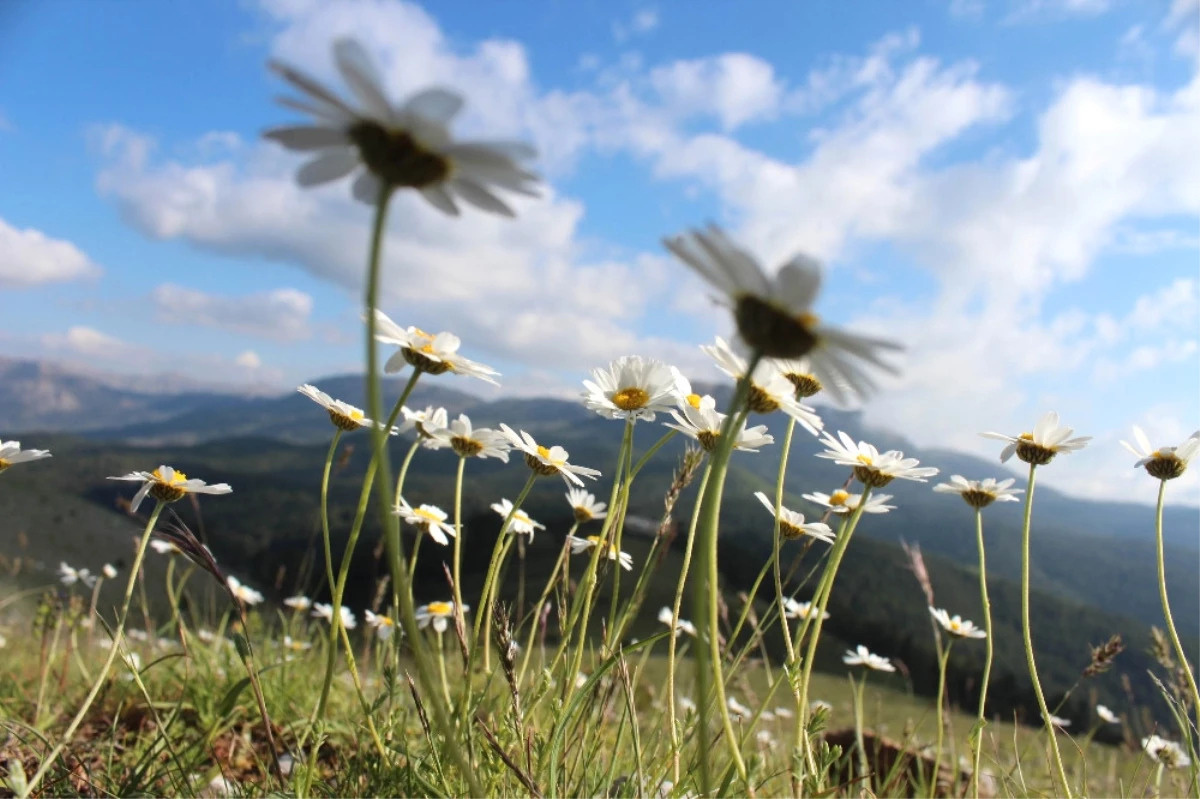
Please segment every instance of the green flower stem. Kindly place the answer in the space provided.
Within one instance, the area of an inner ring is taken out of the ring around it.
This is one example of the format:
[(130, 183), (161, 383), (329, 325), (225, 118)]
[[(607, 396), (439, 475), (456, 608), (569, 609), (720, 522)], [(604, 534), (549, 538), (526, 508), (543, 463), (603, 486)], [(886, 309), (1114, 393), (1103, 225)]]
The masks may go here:
[(640, 471), (654, 454), (677, 435), (679, 431), (671, 429), (653, 445), (648, 449), (628, 473), (630, 482), (634, 479)]
[(418, 530), (413, 546), (413, 550), (409, 561), (408, 570), (411, 581), (414, 576), (420, 547), (425, 535)]
[[(671, 624), (673, 630), (678, 628), (684, 591), (687, 581), (701, 506), (703, 502), (712, 469), (711, 460), (706, 466), (700, 482), (687, 535), (683, 560), (673, 602)], [(672, 635), (668, 640), (668, 655), (666, 701), (668, 709), (668, 719), (671, 742), (673, 783), (679, 784), (680, 776), (680, 760), (679, 741), (676, 718), (677, 706), (677, 699), (675, 691), (675, 665), (678, 635)]]
[[(1163, 513), (1167, 480), (1161, 480), (1156, 509), (1156, 539), (1158, 582), (1160, 597), (1167, 628), (1181, 669), (1185, 675), (1191, 694), (1193, 712), (1200, 714), (1200, 694), (1196, 681), (1177, 632), (1169, 604), (1166, 582), (1164, 554), (1163, 523)], [(1185, 707), (1183, 714), (1185, 725), (1188, 719)]]
[(978, 715), (973, 743), (974, 747), (972, 774), (970, 788), (971, 795), (978, 799), (979, 795), (979, 775), (983, 742), (983, 729), (986, 724), (986, 699), (993, 659), (994, 646), (990, 602), (987, 585), (986, 564), (986, 557), (983, 534), (982, 509), (976, 509), (976, 532), (979, 560), (979, 572), (981, 599), (983, 610), (986, 651), (981, 686)]
[(328, 493), (333, 461), (343, 432), (339, 427), (335, 429), (323, 468), (320, 492), (320, 514), (324, 548), (327, 584), (332, 594), (335, 584), (331, 538), (328, 511)]
[[(780, 516), (782, 505), (786, 472), (796, 420), (793, 416), (789, 418), (780, 458), (775, 490), (774, 511), (773, 551), (772, 555), (776, 597), (779, 609), (779, 617), (786, 648), (788, 664), (794, 664), (796, 658), (786, 614), (780, 561), (781, 543), (781, 529)], [(751, 604), (755, 595), (751, 594), (750, 599)]]
[(930, 792), (931, 797), (936, 795), (936, 788), (941, 765), (942, 749), (944, 738), (944, 706), (945, 684), (949, 657), (954, 642), (953, 638), (948, 638), (939, 663), (939, 678), (937, 695), (936, 718), (937, 726), (934, 763), (931, 777)]
[(42, 761), (41, 765), (26, 785), (22, 794), (22, 799), (29, 796), (37, 787), (55, 761), (71, 740), (106, 681), (116, 658), (122, 647), (123, 637), (134, 589), (154, 527), (165, 504), (162, 500), (157, 500), (140, 540), (133, 565), (130, 571), (122, 606), (112, 638), (112, 645), (107, 658), (89, 692), (64, 734), (62, 740)]
[[(606, 629), (606, 637), (613, 636), (607, 643), (610, 652), (614, 652), (619, 644), (621, 628), (617, 623), (617, 612), (619, 604), (620, 578), (623, 571), (619, 564), (619, 554), (622, 548), (624, 523), (628, 508), (631, 486), (635, 473), (632, 467), (632, 455), (633, 451), (632, 446), (628, 449), (625, 467), (626, 478), (619, 501), (619, 516), (614, 525), (613, 544), (618, 554), (618, 562), (612, 564), (612, 592), (610, 600), (610, 611)], [(643, 566), (643, 574), (649, 566), (648, 561)], [(646, 462), (645, 455), (639, 465)]]
[(865, 781), (870, 772), (868, 763), (864, 737), (865, 723), (864, 719), (865, 699), (865, 688), (869, 670), (864, 669), (861, 680), (855, 681), (852, 674), (850, 678), (855, 687), (854, 696), (855, 729), (856, 747), (858, 758), (858, 772), (856, 776), (864, 782), (860, 783), (864, 789), (871, 787)]
[(525, 485), (505, 518), (493, 551), (492, 557), (485, 580), (481, 600), (482, 607), (477, 611), (472, 639), (476, 645), (472, 648), (479, 648), (481, 631), (484, 636), (482, 642), (484, 657), (484, 672), (490, 674), (490, 637), (487, 632), (491, 624), (493, 598), (498, 592), (498, 579), (502, 563), (511, 545), (511, 537), (508, 533), (512, 520), (531, 490), (538, 477), (537, 472), (531, 470)]
[(444, 699), (448, 704), (452, 703), (445, 662), (445, 656), (443, 638), (443, 632), (435, 630), (437, 641), (437, 655), (439, 670), (439, 675)]
[(1053, 762), (1066, 799), (1073, 799), (1057, 742), (1055, 728), (1051, 721), (1051, 714), (1046, 703), (1038, 675), (1035, 661), (1031, 635), (1030, 608), (1030, 545), (1031, 515), (1035, 486), (1036, 464), (1030, 464), (1028, 488), (1025, 504), (1022, 538), (1022, 577), (1021, 584), (1022, 606), (1022, 623), (1025, 652), (1030, 675), (1049, 739)]
[[(422, 442), (421, 432), (417, 429), (417, 435), (406, 454), (398, 473), (394, 498), (393, 509), (398, 509), (402, 498), (402, 492), (408, 470), (417, 450)], [(414, 370), (413, 377), (409, 379), (415, 381), (417, 377), (421, 374), (420, 370)]]
[[(391, 468), (386, 443), (388, 432), (376, 424), (371, 426), (372, 448), (379, 465), (375, 476), (381, 496), (379, 510), (389, 546), (393, 599), (400, 606), (402, 622), (411, 647), (419, 678), (431, 707), (435, 726), (443, 736), (451, 758), (468, 784), (468, 794), (474, 796), (486, 795), (459, 744), (443, 698), (437, 688), (436, 680), (425, 643), (420, 639), (408, 577), (403, 567), (403, 543), (400, 537), (398, 518), (391, 513)], [(382, 408), (375, 312), (378, 307), (379, 277), (385, 219), (393, 187), (385, 182), (380, 190), (372, 232), (366, 287), (366, 326), (368, 415), (376, 420)], [(414, 372), (410, 385), (415, 382), (418, 373)]]
[(578, 529), (580, 522), (576, 521), (569, 530), (551, 576), (547, 583), (539, 600), (532, 608), (530, 629), (517, 685), (523, 685), (527, 668), (532, 657), (534, 643), (542, 608), (562, 576), (564, 571), (563, 567), (567, 562), (570, 549), (570, 543), (569, 539)]
[(461, 586), (462, 507), (462, 490), (465, 467), (466, 457), (460, 456), (456, 474), (454, 505), (454, 525), (455, 533), (453, 545), (452, 563), (454, 610), (458, 628), (465, 630), (466, 626), (462, 608), (463, 604)]

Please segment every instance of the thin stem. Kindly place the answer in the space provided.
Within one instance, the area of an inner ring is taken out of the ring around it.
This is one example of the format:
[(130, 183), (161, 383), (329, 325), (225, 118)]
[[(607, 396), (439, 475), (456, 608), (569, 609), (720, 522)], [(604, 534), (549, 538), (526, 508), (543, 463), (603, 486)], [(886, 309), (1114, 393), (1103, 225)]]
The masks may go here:
[(931, 775), (930, 796), (936, 796), (938, 779), (941, 765), (942, 749), (944, 738), (944, 700), (946, 676), (949, 656), (952, 648), (953, 639), (949, 639), (946, 643), (939, 664), (939, 678), (937, 695), (936, 718), (937, 728), (933, 770)]
[(491, 626), (492, 604), (498, 591), (498, 578), (504, 558), (508, 551), (511, 540), (506, 538), (513, 518), (528, 495), (538, 476), (537, 472), (531, 470), (525, 485), (504, 520), (499, 536), (493, 549), (493, 554), (485, 580), (481, 602), (483, 606), (477, 614), (473, 634), (475, 647), (479, 647), (481, 631), (483, 635), (484, 671), (490, 673), (490, 637), (487, 632)]
[(986, 700), (993, 659), (994, 645), (990, 602), (987, 585), (986, 560), (981, 509), (976, 509), (976, 532), (979, 561), (979, 573), (981, 600), (983, 609), (986, 653), (980, 693), (978, 715), (973, 744), (974, 752), (972, 774), (970, 788), (971, 795), (979, 799), (979, 776), (983, 743), (983, 730), (986, 723)]
[(530, 629), (517, 685), (523, 684), (526, 671), (533, 654), (533, 647), (543, 607), (559, 581), (564, 571), (563, 567), (567, 562), (568, 554), (570, 550), (570, 537), (574, 535), (580, 525), (577, 520), (569, 530), (560, 553), (559, 558), (538, 602), (532, 608)]
[(324, 462), (320, 492), (320, 515), (325, 557), (327, 584), (332, 594), (335, 583), (330, 528), (328, 514), (328, 491), (332, 465), (343, 431), (339, 428), (335, 428), (325, 462)]
[[(1175, 653), (1190, 689), (1193, 711), (1200, 715), (1200, 692), (1178, 635), (1169, 604), (1166, 582), (1164, 554), (1163, 519), (1166, 481), (1161, 479), (1156, 510), (1156, 540), (1159, 593), (1168, 632), (1171, 638)], [(1183, 707), (1183, 717), (1185, 726), (1188, 720), (1186, 707)], [(1190, 737), (1186, 728), (1183, 732), (1186, 737)]]
[[(789, 418), (781, 453), (775, 490), (774, 507), (773, 558), (773, 569), (780, 620), (786, 648), (788, 664), (794, 664), (796, 658), (786, 614), (780, 558), (781, 546), (781, 524), (780, 520), (786, 471), (796, 420), (793, 416)], [(751, 603), (754, 599), (753, 593), (750, 598)]]
[[(869, 672), (865, 669), (861, 679), (857, 681), (855, 693), (855, 725), (856, 747), (858, 755), (858, 772), (857, 777), (861, 780), (865, 780), (870, 771), (868, 765), (864, 732), (865, 686)], [(869, 787), (864, 781), (863, 788)]]
[(454, 516), (455, 538), (453, 545), (452, 563), (454, 608), (456, 619), (456, 623), (460, 629), (466, 629), (462, 608), (463, 604), (461, 586), (462, 499), (462, 490), (465, 467), (466, 457), (460, 456), (456, 474), (454, 505)]

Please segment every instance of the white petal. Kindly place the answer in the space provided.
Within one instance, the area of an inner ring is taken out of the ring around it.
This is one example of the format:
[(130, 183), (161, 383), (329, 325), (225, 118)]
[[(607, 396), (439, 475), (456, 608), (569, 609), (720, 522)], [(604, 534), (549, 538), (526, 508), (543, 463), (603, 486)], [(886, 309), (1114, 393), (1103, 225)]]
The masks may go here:
[(334, 53), (337, 66), (347, 84), (366, 110), (378, 120), (389, 123), (392, 121), (392, 110), (382, 91), (382, 81), (377, 70), (363, 47), (355, 39), (345, 38), (337, 41), (334, 46)]
[(432, 205), (439, 210), (451, 216), (458, 216), (459, 212), (458, 208), (451, 196), (442, 185), (436, 184), (419, 190), (423, 197)]
[(326, 152), (305, 164), (297, 174), (297, 181), (300, 186), (307, 187), (321, 184), (339, 179), (351, 173), (360, 164), (357, 153), (352, 149), (346, 148)]
[(289, 149), (303, 151), (317, 150), (330, 147), (349, 146), (349, 141), (343, 131), (332, 127), (312, 126), (285, 126), (268, 130), (263, 133), (263, 137), (276, 142)]
[(452, 186), (455, 192), (468, 202), (483, 210), (509, 217), (516, 216), (511, 208), (488, 191), (480, 184), (466, 177), (458, 177), (452, 181)]
[(355, 112), (331, 91), (326, 88), (320, 83), (304, 74), (286, 65), (276, 61), (270, 61), (268, 66), (286, 80), (313, 98), (343, 113), (352, 118), (356, 116)]
[(781, 268), (775, 280), (778, 290), (777, 299), (788, 308), (794, 310), (807, 309), (812, 307), (820, 287), (821, 277), (821, 269), (818, 261), (803, 254), (798, 254)]
[(1137, 454), (1141, 456), (1146, 456), (1151, 454), (1154, 450), (1143, 430), (1140, 427), (1136, 426), (1133, 428), (1135, 437), (1142, 450)]
[(418, 93), (412, 97), (405, 103), (403, 110), (444, 124), (449, 122), (458, 114), (464, 103), (463, 98), (458, 94), (448, 90), (439, 88), (431, 88)]
[(354, 198), (366, 204), (374, 206), (378, 203), (381, 187), (381, 183), (375, 174), (369, 171), (365, 171), (356, 178), (352, 187), (352, 194)]

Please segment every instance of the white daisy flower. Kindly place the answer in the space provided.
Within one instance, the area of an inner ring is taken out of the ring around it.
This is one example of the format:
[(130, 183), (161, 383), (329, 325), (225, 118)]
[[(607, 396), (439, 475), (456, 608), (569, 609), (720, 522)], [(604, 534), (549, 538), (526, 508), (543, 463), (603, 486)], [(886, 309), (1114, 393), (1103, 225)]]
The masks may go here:
[[(811, 362), (806, 358), (794, 359), (771, 359), (773, 364), (793, 385), (798, 400), (814, 396), (823, 390), (824, 386), (820, 379), (813, 373)], [(835, 390), (831, 392), (839, 402), (844, 402), (845, 398), (841, 391), (842, 387), (835, 385)]]
[(894, 672), (895, 668), (888, 659), (870, 653), (866, 646), (859, 644), (855, 650), (848, 650), (843, 657), (843, 661), (846, 665), (855, 666), (864, 666), (870, 669), (886, 672)]
[[(447, 602), (437, 601), (417, 608), (415, 614), (419, 628), (424, 629), (431, 625), (437, 634), (444, 633), (447, 628), (449, 620), (453, 619), (455, 614), (455, 605), (453, 601)], [(464, 604), (462, 609), (465, 614), (470, 607)]]
[(1189, 755), (1179, 743), (1167, 740), (1157, 735), (1152, 735), (1142, 739), (1142, 745), (1147, 754), (1156, 762), (1163, 764), (1167, 769), (1180, 769), (1189, 767), (1192, 763)]
[(80, 578), (80, 574), (79, 570), (74, 569), (64, 562), (60, 562), (58, 569), (60, 577), (60, 581), (63, 585), (70, 586), (75, 584)]
[(118, 570), (114, 565), (106, 563), (102, 568), (102, 573), (105, 579), (115, 579), (118, 574)]
[(866, 395), (875, 387), (862, 362), (892, 373), (897, 371), (880, 357), (880, 351), (903, 349), (892, 342), (857, 335), (824, 325), (811, 309), (820, 286), (821, 272), (819, 263), (806, 255), (796, 255), (772, 277), (767, 277), (757, 260), (737, 246), (715, 225), (705, 231), (695, 230), (665, 241), (667, 248), (695, 270), (728, 298), (742, 339), (751, 347), (769, 358), (808, 358), (814, 374), (826, 385), (843, 387), (860, 395)]
[(729, 712), (732, 717), (739, 720), (745, 720), (753, 717), (753, 711), (739, 702), (733, 696), (727, 698), (726, 706)]
[[(808, 536), (816, 539), (825, 543), (833, 543), (835, 533), (827, 524), (819, 522), (805, 523), (804, 515), (781, 506), (778, 519), (780, 535), (783, 539), (793, 540)], [(765, 493), (760, 491), (755, 493), (755, 497), (764, 505), (774, 517), (775, 513), (774, 502), (767, 497)]]
[(434, 376), (449, 372), (479, 379), (494, 385), (500, 385), (494, 378), (500, 374), (487, 366), (457, 354), (462, 341), (456, 336), (447, 332), (431, 334), (415, 327), (402, 328), (381, 311), (376, 310), (376, 341), (401, 347), (385, 362), (384, 371), (390, 374), (403, 370), (406, 364)]
[(1096, 711), (1101, 720), (1109, 724), (1121, 724), (1121, 719), (1106, 706), (1102, 704), (1098, 704), (1096, 707)]
[(973, 622), (964, 620), (958, 615), (950, 616), (946, 610), (929, 607), (929, 611), (938, 624), (950, 635), (957, 638), (983, 639), (987, 637), (986, 632), (976, 626)]
[(228, 484), (222, 483), (210, 485), (199, 479), (188, 479), (187, 475), (163, 464), (152, 472), (140, 471), (117, 477), (108, 477), (112, 480), (139, 481), (144, 483), (135, 495), (130, 506), (130, 511), (135, 513), (147, 494), (160, 501), (169, 503), (177, 501), (189, 494), (203, 494), (216, 495), (232, 493), (232, 489)]
[[(691, 394), (684, 397), (684, 401), (679, 403), (678, 408), (669, 411), (678, 424), (666, 423), (666, 426), (679, 431), (698, 441), (707, 453), (715, 450), (720, 440), (720, 432), (727, 416), (717, 411), (713, 397)], [(775, 442), (764, 424), (749, 428), (742, 427), (738, 432), (734, 448), (743, 451), (756, 452), (762, 447)]]
[(313, 603), (309, 598), (303, 595), (296, 595), (283, 600), (284, 605), (298, 612), (304, 612), (310, 609)]
[(437, 441), (440, 446), (449, 446), (461, 457), (497, 458), (508, 463), (508, 453), (511, 448), (507, 438), (498, 431), (486, 428), (473, 428), (471, 421), (466, 414), (460, 414), (457, 419), (449, 422), (449, 426), (426, 428), (433, 441)]
[(1015, 437), (1000, 433), (992, 432), (980, 433), (985, 437), (1009, 442), (1002, 452), (1000, 458), (1002, 463), (1010, 459), (1014, 453), (1023, 461), (1032, 465), (1046, 465), (1060, 452), (1070, 452), (1082, 449), (1091, 440), (1090, 436), (1071, 438), (1072, 428), (1061, 426), (1058, 414), (1052, 411), (1047, 413), (1037, 422), (1032, 433), (1023, 433)]
[(609, 419), (627, 419), (653, 421), (656, 414), (670, 411), (678, 403), (677, 384), (678, 371), (659, 361), (634, 355), (620, 357), (605, 368), (593, 369), (593, 380), (582, 381), (587, 391), (581, 395), (587, 408)]
[[(815, 615), (816, 608), (812, 602), (800, 602), (791, 598), (787, 598), (784, 602), (784, 610), (786, 618), (797, 618), (803, 620), (807, 620)], [(822, 620), (828, 620), (831, 616), (827, 611), (822, 614)]]
[(777, 718), (785, 719), (789, 719), (794, 716), (793, 711), (789, 708), (781, 706), (775, 708), (773, 712)]
[(398, 433), (404, 433), (416, 429), (417, 435), (426, 440), (425, 445), (434, 448), (439, 448), (444, 445), (440, 439), (434, 438), (437, 432), (448, 428), (448, 415), (445, 408), (429, 406), (425, 410), (415, 411), (411, 410), (406, 406), (402, 406), (401, 413), (403, 420), (394, 430)]
[(401, 517), (405, 523), (409, 524), (430, 535), (433, 540), (444, 546), (449, 544), (448, 536), (455, 536), (456, 532), (453, 524), (447, 524), (448, 514), (436, 506), (424, 504), (415, 509), (410, 506), (402, 497), (393, 513)]
[(684, 696), (678, 696), (676, 699), (676, 707), (685, 714), (694, 713), (698, 710), (696, 704), (690, 697)]
[(810, 712), (815, 713), (823, 711), (826, 713), (831, 713), (833, 709), (833, 705), (826, 701), (818, 699), (811, 701), (809, 705)]
[(372, 421), (366, 417), (361, 409), (339, 400), (334, 399), (328, 394), (309, 384), (304, 384), (296, 390), (315, 402), (327, 411), (333, 425), (340, 430), (348, 432), (356, 430), (361, 427), (371, 425)]
[(836, 463), (853, 467), (855, 477), (866, 486), (881, 488), (898, 478), (920, 482), (926, 482), (925, 478), (936, 475), (939, 469), (931, 467), (918, 467), (919, 460), (912, 458), (904, 458), (903, 452), (894, 449), (881, 453), (871, 444), (861, 441), (856, 444), (852, 438), (840, 430), (837, 439), (827, 432), (820, 440), (828, 448), (825, 452), (817, 453), (818, 457), (832, 460)]
[(582, 524), (589, 521), (602, 519), (607, 516), (606, 503), (602, 502), (597, 502), (595, 496), (583, 489), (570, 489), (565, 496), (573, 511), (575, 519), (578, 523)]
[(987, 478), (981, 481), (967, 480), (959, 475), (951, 475), (950, 482), (934, 485), (933, 491), (941, 493), (955, 493), (960, 495), (967, 504), (976, 509), (981, 509), (996, 501), (1019, 501), (1018, 494), (1024, 493), (1024, 489), (1013, 489), (1009, 488), (1015, 481), (1014, 477), (999, 482), (993, 478)]
[[(852, 494), (842, 489), (838, 489), (829, 494), (818, 492), (801, 495), (805, 499), (826, 507), (834, 513), (845, 514), (853, 513), (862, 501), (862, 494)], [(892, 495), (882, 494), (869, 496), (862, 513), (882, 514), (892, 510), (896, 507), (884, 503), (892, 499)]]
[(463, 107), (463, 99), (456, 93), (436, 87), (421, 91), (397, 107), (386, 99), (382, 80), (366, 51), (354, 39), (342, 38), (334, 43), (334, 58), (339, 71), (362, 109), (349, 105), (314, 79), (275, 60), (269, 67), (306, 96), (303, 101), (284, 98), (280, 104), (312, 116), (314, 124), (279, 127), (267, 131), (263, 136), (293, 150), (317, 155), (297, 172), (297, 182), (302, 186), (315, 186), (342, 178), (364, 167), (354, 182), (352, 192), (359, 201), (376, 204), (383, 186), (416, 189), (432, 206), (449, 215), (458, 215), (458, 200), (489, 212), (513, 217), (513, 210), (495, 194), (497, 189), (535, 197), (536, 175), (518, 164), (534, 157), (534, 149), (524, 144), (492, 142), (455, 142), (447, 126)]
[(388, 616), (381, 614), (377, 614), (370, 610), (365, 610), (364, 615), (367, 626), (374, 629), (379, 639), (386, 640), (390, 638), (394, 632), (396, 628), (394, 620)]
[(126, 630), (126, 636), (140, 643), (147, 643), (149, 640), (149, 634), (144, 630), (136, 628), (130, 628)]
[(545, 526), (531, 519), (525, 511), (517, 509), (513, 513), (513, 505), (511, 501), (505, 498), (499, 502), (491, 504), (491, 508), (503, 518), (508, 518), (511, 512), (512, 516), (509, 526), (509, 533), (528, 535), (532, 542), (535, 529), (545, 529)]
[(253, 606), (262, 602), (264, 598), (261, 593), (243, 584), (235, 577), (231, 575), (227, 577), (227, 584), (231, 593), (239, 600), (245, 604)]
[[(774, 749), (776, 741), (770, 731), (764, 729), (757, 732), (755, 736), (756, 741), (760, 747), (768, 749)], [(765, 718), (768, 714), (764, 711), (761, 717)]]
[(501, 430), (514, 448), (524, 452), (526, 465), (541, 476), (560, 474), (567, 484), (584, 485), (577, 475), (582, 475), (592, 480), (601, 475), (599, 470), (568, 464), (569, 452), (560, 446), (548, 448), (538, 445), (531, 435), (523, 430), (519, 434), (505, 424), (501, 424)]
[(283, 639), (283, 647), (294, 652), (300, 652), (308, 650), (313, 647), (313, 643), (309, 641), (294, 639), (289, 635), (285, 635)]
[(1176, 479), (1185, 473), (1192, 459), (1200, 449), (1200, 430), (1195, 432), (1177, 447), (1152, 448), (1148, 439), (1140, 427), (1133, 427), (1136, 446), (1125, 441), (1121, 441), (1122, 445), (1139, 459), (1135, 464), (1135, 468), (1144, 467), (1149, 474), (1157, 479), (1164, 480)]
[(0, 473), (14, 465), (46, 458), (52, 457), (48, 450), (40, 450), (30, 449), (22, 450), (19, 441), (0, 441)]
[(210, 629), (202, 628), (197, 631), (197, 636), (202, 642), (212, 644), (216, 639), (215, 635)]
[(1071, 720), (1051, 714), (1050, 717), (1050, 723), (1055, 728), (1064, 729), (1072, 725)]
[[(680, 618), (676, 626), (676, 635), (682, 632), (694, 637), (697, 635), (696, 627), (689, 621)], [(672, 608), (663, 606), (660, 610), (658, 617), (658, 621), (670, 627), (672, 623), (673, 615)]]
[[(331, 604), (319, 603), (314, 603), (312, 615), (315, 618), (319, 618), (327, 622), (332, 623), (333, 615), (333, 609)], [(347, 630), (355, 629), (357, 625), (357, 621), (352, 611), (343, 604), (339, 609), (339, 613), (342, 626)]]
[[(590, 550), (599, 545), (600, 541), (599, 536), (590, 536), (583, 538), (569, 535), (568, 539), (573, 554), (579, 554)], [(625, 552), (618, 552), (614, 544), (609, 543), (607, 560), (619, 561), (620, 566), (626, 570), (631, 570), (633, 565), (632, 556)]]
[(157, 554), (166, 555), (183, 554), (181, 550), (172, 542), (160, 539), (152, 539), (149, 544), (150, 548), (154, 550)]
[[(823, 427), (823, 422), (813, 408), (802, 404), (795, 397), (795, 390), (792, 384), (770, 360), (763, 360), (757, 365), (751, 378), (751, 385), (746, 406), (755, 413), (766, 414), (780, 410), (793, 418), (815, 436)], [(720, 369), (736, 380), (742, 380), (750, 366), (745, 358), (733, 350), (724, 339), (717, 337), (714, 345), (702, 345), (700, 349), (714, 359)]]

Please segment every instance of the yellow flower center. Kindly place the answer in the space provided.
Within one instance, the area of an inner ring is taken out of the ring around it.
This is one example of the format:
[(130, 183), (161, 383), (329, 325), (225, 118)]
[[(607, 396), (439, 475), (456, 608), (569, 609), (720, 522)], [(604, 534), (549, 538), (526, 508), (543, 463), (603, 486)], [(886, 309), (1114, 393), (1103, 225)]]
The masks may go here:
[(951, 619), (949, 625), (949, 630), (952, 632), (960, 632), (962, 627), (961, 623), (955, 619)]
[(598, 536), (589, 536), (585, 539), (593, 546), (598, 545), (600, 540)]
[(833, 492), (830, 496), (830, 506), (845, 506), (850, 496), (849, 492), (840, 489)]
[(155, 469), (152, 474), (157, 481), (166, 485), (186, 482), (188, 478), (187, 478), (186, 474), (178, 470), (174, 471), (170, 481), (164, 478), (159, 469)]
[(393, 627), (395, 623), (390, 617), (386, 616), (378, 616), (377, 618), (379, 626), (388, 627)]
[(4, 459), (0, 459), (0, 472), (1, 472), (10, 467), (12, 463)]
[(422, 508), (418, 508), (414, 510), (414, 515), (430, 522), (439, 523), (443, 520), (428, 509)]
[(649, 395), (646, 391), (639, 387), (629, 387), (616, 392), (612, 397), (612, 403), (622, 410), (627, 411), (637, 410), (644, 407), (650, 399)]
[(697, 394), (689, 394), (686, 398), (687, 403), (696, 410), (700, 409), (702, 397)]
[(433, 615), (444, 616), (452, 615), (453, 608), (450, 602), (431, 602), (427, 607), (428, 612)]
[(516, 510), (513, 515), (514, 520), (532, 526), (533, 523), (531, 518), (523, 511), (519, 510)]
[(857, 461), (867, 466), (873, 466), (873, 461), (871, 457), (867, 455), (863, 454), (859, 454), (856, 458)]
[(1033, 441), (1033, 434), (1027, 432), (1021, 434), (1018, 438), (1025, 441)]
[(544, 459), (553, 463), (555, 462), (551, 457), (550, 451), (547, 447), (539, 445), (537, 448), (538, 455)]
[(820, 324), (820, 317), (812, 312), (806, 312), (799, 315), (797, 318), (801, 325), (807, 328), (813, 328)]

